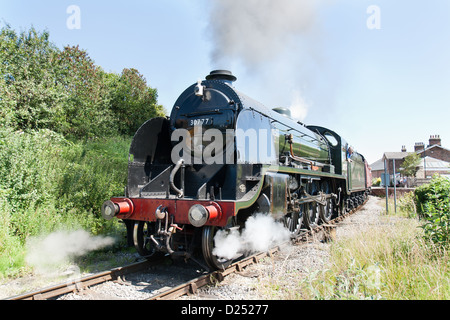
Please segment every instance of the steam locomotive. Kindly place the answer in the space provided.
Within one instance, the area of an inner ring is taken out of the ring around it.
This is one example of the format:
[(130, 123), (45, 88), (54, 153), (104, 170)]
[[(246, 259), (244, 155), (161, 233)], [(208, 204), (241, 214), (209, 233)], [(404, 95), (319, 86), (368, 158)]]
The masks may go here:
[(305, 229), (312, 228), (362, 204), (370, 191), (371, 171), (363, 155), (358, 153), (340, 136), (332, 130), (318, 126), (308, 126), (291, 118), (288, 109), (280, 108), (270, 109), (233, 88), (236, 76), (226, 70), (214, 70), (203, 80), (199, 81), (186, 89), (176, 101), (169, 118), (153, 118), (142, 125), (135, 134), (130, 147), (128, 169), (128, 179), (124, 197), (114, 197), (102, 204), (102, 216), (109, 221), (114, 217), (122, 219), (126, 226), (129, 244), (135, 246), (139, 254), (150, 259), (162, 254), (191, 258), (196, 248), (202, 253), (204, 260), (210, 269), (222, 269), (234, 261), (214, 254), (214, 236), (220, 230), (227, 232), (244, 228), (246, 220), (257, 213), (264, 213), (283, 223), (293, 237)]

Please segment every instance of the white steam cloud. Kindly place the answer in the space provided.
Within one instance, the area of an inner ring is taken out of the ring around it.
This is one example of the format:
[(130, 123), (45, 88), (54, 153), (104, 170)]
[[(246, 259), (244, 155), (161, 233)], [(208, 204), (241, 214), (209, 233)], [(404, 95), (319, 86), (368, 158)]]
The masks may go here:
[(305, 119), (308, 113), (308, 106), (301, 94), (299, 90), (294, 90), (292, 97), (292, 101), (289, 109), (291, 110), (291, 114), (292, 118), (302, 121)]
[[(318, 35), (316, 25), (319, 8), (324, 1), (296, 0), (215, 0), (210, 2), (210, 13), (208, 31), (212, 45), (211, 58), (213, 66), (218, 69), (232, 69), (238, 65), (242, 66), (252, 77), (257, 86), (266, 94), (271, 96), (265, 98), (264, 104), (269, 100), (273, 100), (277, 104), (269, 107), (291, 107), (293, 118), (303, 121), (308, 112), (309, 106), (301, 95), (300, 88), (304, 92), (314, 79), (314, 72), (311, 68), (317, 61), (317, 46)], [(294, 91), (294, 95), (288, 96), (290, 91)]]
[(307, 0), (228, 0), (214, 0), (212, 4), (210, 22), (211, 38), (213, 45), (212, 58), (214, 62), (227, 63), (231, 60), (240, 60), (248, 66), (257, 68), (278, 56), (292, 45), (298, 35), (308, 32), (315, 19), (315, 5), (313, 1)]
[(116, 241), (111, 237), (92, 236), (86, 231), (82, 230), (72, 231), (73, 232), (59, 231), (55, 232), (45, 237), (31, 237), (27, 242), (27, 251), (26, 262), (31, 266), (35, 267), (36, 271), (42, 273), (48, 272), (62, 264), (68, 262), (72, 258), (81, 256), (91, 251), (103, 248), (111, 245)]
[(270, 215), (262, 214), (257, 214), (257, 215), (249, 217), (245, 224), (245, 228), (242, 233), (233, 229), (229, 232), (222, 230), (218, 231), (214, 238), (215, 246), (213, 253), (214, 254), (221, 258), (230, 259), (236, 258), (244, 254), (248, 254), (268, 250), (272, 247), (282, 243), (290, 239), (290, 232), (285, 228), (283, 224), (275, 221)]

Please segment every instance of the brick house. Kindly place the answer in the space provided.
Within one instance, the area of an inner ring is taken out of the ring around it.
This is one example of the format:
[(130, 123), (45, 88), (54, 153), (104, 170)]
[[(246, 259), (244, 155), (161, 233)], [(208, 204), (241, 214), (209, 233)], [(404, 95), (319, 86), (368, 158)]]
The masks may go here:
[(446, 162), (450, 162), (450, 150), (446, 148), (442, 147), (440, 135), (430, 136), (429, 145), (425, 148), (424, 143), (415, 143), (415, 152), (419, 154), (421, 158), (430, 157), (441, 160)]
[(418, 166), (418, 172), (415, 176), (420, 180), (425, 180), (416, 182), (424, 183), (431, 178), (434, 173), (438, 173), (450, 177), (450, 168), (446, 164), (450, 165), (450, 150), (442, 146), (440, 135), (431, 135), (427, 146), (422, 142), (415, 143), (414, 152), (407, 152), (406, 147), (402, 146), (401, 152), (385, 152), (382, 158), (371, 165), (373, 178), (377, 178), (383, 175), (385, 170), (384, 166), (384, 162), (386, 159), (387, 168), (387, 172), (390, 176), (390, 180), (393, 181), (394, 163), (395, 161), (395, 171), (397, 174), (397, 178), (399, 178), (399, 170), (404, 162), (404, 158), (410, 154), (417, 153), (422, 159), (421, 163)]

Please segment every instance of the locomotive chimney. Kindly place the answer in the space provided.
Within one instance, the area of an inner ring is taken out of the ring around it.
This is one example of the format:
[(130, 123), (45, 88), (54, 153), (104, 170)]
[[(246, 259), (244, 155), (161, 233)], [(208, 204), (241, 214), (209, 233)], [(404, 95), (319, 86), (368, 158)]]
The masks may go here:
[(233, 81), (234, 82), (238, 79), (233, 75), (231, 71), (225, 70), (214, 70), (213, 72), (212, 70), (208, 76), (206, 76), (206, 80), (219, 80), (224, 82), (230, 85), (231, 86)]

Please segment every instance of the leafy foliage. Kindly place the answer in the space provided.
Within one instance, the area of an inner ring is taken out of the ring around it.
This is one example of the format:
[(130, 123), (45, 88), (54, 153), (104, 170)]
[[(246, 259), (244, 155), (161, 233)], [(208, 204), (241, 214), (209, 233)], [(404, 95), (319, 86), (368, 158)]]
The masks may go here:
[(84, 137), (101, 136), (109, 134), (116, 133), (114, 125), (114, 117), (109, 108), (109, 102), (107, 98), (109, 94), (109, 89), (103, 80), (103, 76), (104, 72), (98, 67), (94, 63), (85, 51), (75, 47), (65, 47), (64, 50), (57, 55), (57, 65), (59, 81), (63, 84), (68, 95), (64, 103), (64, 112), (63, 117), (60, 121), (61, 126), (59, 131), (67, 135), (78, 137)]
[(66, 94), (62, 85), (56, 81), (56, 75), (53, 66), (53, 62), (56, 58), (57, 50), (55, 46), (49, 42), (49, 32), (38, 33), (33, 27), (27, 32), (23, 32), (19, 35), (8, 27), (1, 29), (0, 38), (0, 68), (2, 85), (0, 102), (1, 110), (1, 115), (7, 117), (6, 124), (25, 130), (30, 129), (44, 128), (54, 129), (59, 115), (62, 111), (62, 102), (67, 94)]
[(111, 102), (111, 108), (115, 115), (115, 117), (118, 121), (118, 129), (121, 134), (133, 134), (142, 124), (144, 120), (159, 116), (164, 116), (163, 106), (157, 105), (157, 90), (147, 87), (145, 78), (135, 69), (124, 69), (119, 77), (114, 77), (111, 79), (110, 86), (116, 88), (112, 91)]
[(409, 177), (415, 177), (418, 170), (417, 166), (418, 166), (421, 160), (420, 156), (416, 153), (411, 153), (411, 154), (405, 157), (403, 162), (402, 167), (399, 171), (400, 172), (402, 176)]
[(416, 189), (415, 193), (417, 200), (417, 207), (419, 215), (424, 222), (423, 228), (425, 232), (426, 237), (439, 246), (449, 246), (450, 242), (450, 180), (446, 178), (435, 175), (430, 183), (422, 186)]
[(47, 129), (29, 132), (14, 131), (7, 128), (0, 128), (0, 200), (0, 275), (7, 269), (17, 267), (27, 238), (63, 229), (83, 228), (94, 234), (101, 234), (113, 232), (118, 228), (117, 221), (105, 221), (101, 216), (100, 208), (103, 201), (113, 196), (122, 195), (126, 184), (128, 150), (131, 138), (127, 137), (115, 137), (100, 139), (93, 141), (69, 141), (59, 134)]
[(152, 117), (164, 115), (164, 110), (157, 102), (157, 90), (148, 86), (144, 77), (135, 69), (124, 69), (121, 74), (107, 73), (95, 64), (86, 51), (76, 46), (67, 46), (62, 51), (49, 41), (49, 32), (38, 32), (34, 28), (18, 34), (8, 26), (1, 28), (0, 37), (0, 124), (21, 130), (48, 129), (74, 138), (88, 138), (119, 134), (133, 134), (142, 123)]

